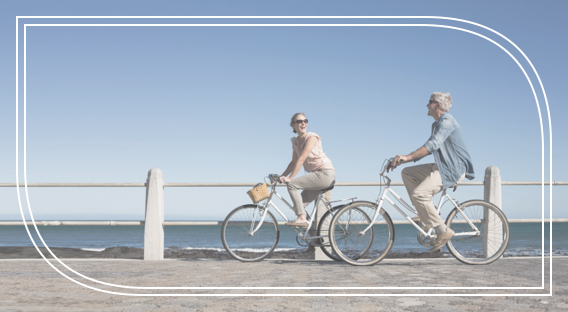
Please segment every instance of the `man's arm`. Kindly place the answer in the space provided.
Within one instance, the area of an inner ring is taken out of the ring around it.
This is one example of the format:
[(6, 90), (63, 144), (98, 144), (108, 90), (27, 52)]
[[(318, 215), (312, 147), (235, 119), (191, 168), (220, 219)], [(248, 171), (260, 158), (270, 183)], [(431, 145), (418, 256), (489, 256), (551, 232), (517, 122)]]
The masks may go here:
[(395, 168), (400, 164), (419, 159), (439, 149), (443, 143), (455, 129), (455, 122), (449, 119), (444, 118), (436, 128), (433, 134), (427, 142), (421, 147), (415, 151), (410, 154), (406, 155), (396, 155), (391, 164), (390, 168), (391, 170)]
[(439, 149), (441, 146), (455, 129), (456, 127), (455, 120), (452, 119), (444, 118), (434, 130), (433, 134), (430, 138), (423, 146), (430, 152), (432, 152)]
[(407, 155), (396, 155), (390, 165), (389, 169), (387, 169), (387, 173), (389, 170), (394, 170), (397, 166), (403, 163), (409, 162), (414, 160), (419, 159), (429, 154), (429, 151), (423, 146), (421, 147), (415, 151)]

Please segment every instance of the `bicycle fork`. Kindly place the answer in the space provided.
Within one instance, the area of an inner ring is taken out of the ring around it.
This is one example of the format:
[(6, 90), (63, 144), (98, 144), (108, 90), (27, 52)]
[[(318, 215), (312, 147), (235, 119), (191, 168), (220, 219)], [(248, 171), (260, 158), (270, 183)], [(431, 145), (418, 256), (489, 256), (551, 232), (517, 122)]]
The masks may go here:
[(266, 207), (263, 209), (262, 210), (262, 214), (258, 223), (254, 229), (255, 221), (260, 213), (260, 211), (261, 209), (257, 207), (253, 213), (251, 225), (249, 231), (249, 236), (253, 236), (254, 234), (262, 225), (266, 216), (268, 210)]

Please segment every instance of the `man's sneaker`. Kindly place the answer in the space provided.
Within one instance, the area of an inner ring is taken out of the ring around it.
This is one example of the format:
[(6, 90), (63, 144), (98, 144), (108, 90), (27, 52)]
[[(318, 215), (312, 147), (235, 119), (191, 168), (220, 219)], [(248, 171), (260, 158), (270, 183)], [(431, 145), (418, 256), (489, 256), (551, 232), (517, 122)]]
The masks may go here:
[(446, 233), (440, 234), (438, 234), (436, 239), (435, 240), (434, 245), (430, 250), (430, 252), (435, 252), (439, 250), (453, 237), (455, 233), (452, 229), (448, 228), (447, 227)]

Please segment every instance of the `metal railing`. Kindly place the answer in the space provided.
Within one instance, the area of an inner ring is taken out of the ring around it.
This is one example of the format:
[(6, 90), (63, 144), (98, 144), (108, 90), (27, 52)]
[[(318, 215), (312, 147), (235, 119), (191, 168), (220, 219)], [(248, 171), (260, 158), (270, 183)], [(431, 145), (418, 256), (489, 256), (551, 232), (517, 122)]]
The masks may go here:
[[(160, 168), (154, 168), (149, 171), (146, 183), (28, 183), (26, 187), (146, 187), (146, 208), (144, 221), (36, 221), (37, 225), (49, 226), (68, 225), (107, 225), (111, 226), (128, 225), (141, 225), (145, 226), (144, 243), (144, 260), (163, 260), (164, 242), (163, 226), (190, 225), (219, 225), (223, 222), (215, 221), (164, 221), (164, 187), (253, 187), (257, 183), (164, 183)], [(484, 182), (460, 182), (457, 186), (484, 186), (484, 199), (501, 207), (501, 186), (544, 185), (568, 185), (566, 181), (501, 181), (498, 168), (491, 166), (486, 169)], [(379, 182), (337, 182), (335, 186), (383, 186), (386, 184)], [(0, 221), (0, 225), (34, 225), (29, 221)], [(542, 222), (542, 219), (510, 219), (509, 223), (528, 222)], [(25, 187), (24, 183), (0, 183), (0, 187)], [(545, 222), (568, 222), (568, 219), (546, 219)], [(408, 220), (395, 220), (394, 224), (401, 224), (408, 223)], [(403, 182), (392, 182), (390, 186), (404, 186)]]
[[(27, 187), (146, 187), (146, 183), (28, 183)], [(164, 183), (163, 187), (253, 187), (258, 183)], [(564, 181), (543, 181), (502, 181), (501, 186), (512, 185), (518, 186), (521, 185), (568, 185), (568, 182)], [(385, 186), (385, 184), (380, 182), (337, 182), (334, 186)], [(458, 183), (458, 186), (483, 186), (484, 182), (481, 181), (477, 182), (462, 182)], [(16, 187), (17, 183), (0, 183), (0, 187)], [(391, 182), (391, 186), (404, 186), (403, 182)], [(19, 187), (24, 187), (24, 183), (20, 183)], [(282, 187), (286, 185), (278, 185)]]

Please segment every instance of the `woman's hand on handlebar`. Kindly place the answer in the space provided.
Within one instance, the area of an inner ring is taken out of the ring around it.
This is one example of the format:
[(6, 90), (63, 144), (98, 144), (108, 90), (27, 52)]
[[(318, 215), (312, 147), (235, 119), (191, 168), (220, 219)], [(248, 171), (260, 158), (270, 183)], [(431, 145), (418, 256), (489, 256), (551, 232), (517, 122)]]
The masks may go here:
[(284, 176), (281, 176), (279, 179), (280, 182), (283, 183), (287, 183), (292, 181), (292, 179), (288, 177)]

